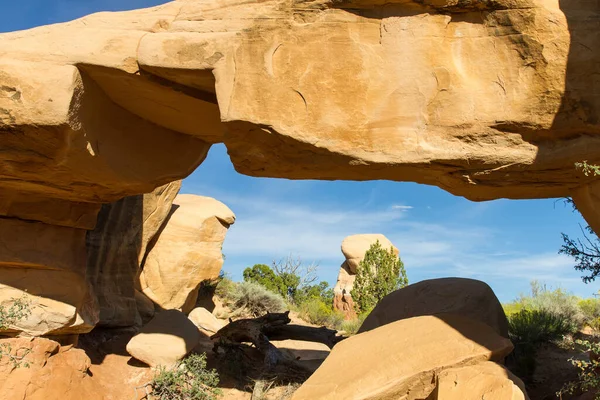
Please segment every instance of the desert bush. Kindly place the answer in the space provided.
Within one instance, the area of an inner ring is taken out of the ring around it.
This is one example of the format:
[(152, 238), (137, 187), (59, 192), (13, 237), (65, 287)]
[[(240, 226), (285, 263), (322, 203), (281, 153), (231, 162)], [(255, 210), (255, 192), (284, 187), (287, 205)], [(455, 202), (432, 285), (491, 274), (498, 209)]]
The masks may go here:
[(364, 259), (360, 263), (358, 268), (354, 285), (351, 295), (355, 303), (356, 310), (359, 314), (373, 309), (377, 303), (390, 293), (398, 289), (408, 285), (408, 281), (403, 263), (399, 257), (395, 255), (391, 247), (388, 251), (382, 247), (378, 240), (366, 251)]
[(600, 317), (600, 299), (596, 298), (590, 298), (586, 299), (583, 299), (578, 302), (578, 306), (583, 314), (585, 319), (588, 323)]
[(514, 372), (524, 380), (527, 381), (531, 380), (536, 367), (536, 354), (538, 349), (542, 344), (562, 339), (563, 336), (571, 332), (572, 327), (569, 321), (562, 317), (543, 310), (531, 310), (525, 309), (511, 315), (508, 319), (509, 325), (509, 335), (515, 347), (513, 354), (511, 356), (514, 363)]
[(324, 303), (320, 298), (312, 298), (299, 305), (299, 312), (301, 317), (312, 324), (326, 326), (337, 330), (342, 324), (344, 320), (344, 315), (340, 311), (332, 309), (331, 305)]
[(256, 283), (250, 282), (245, 282), (235, 283), (231, 281), (225, 282), (224, 279), (217, 288), (217, 293), (222, 296), (228, 306), (237, 314), (245, 313), (255, 317), (271, 312), (282, 312), (287, 308), (284, 300), (281, 296), (270, 291), (264, 287)]
[(272, 292), (280, 295), (292, 304), (298, 305), (312, 298), (319, 297), (326, 303), (333, 301), (333, 289), (329, 288), (329, 284), (325, 280), (315, 285), (317, 264), (304, 265), (301, 259), (295, 259), (290, 256), (278, 262), (273, 262), (273, 268), (263, 264), (257, 264), (252, 267), (246, 268), (243, 272), (244, 281), (258, 283)]
[(347, 335), (352, 335), (356, 334), (359, 329), (368, 315), (368, 313), (359, 314), (357, 318), (350, 320), (344, 320), (338, 328), (338, 330), (343, 331)]
[(571, 332), (572, 327), (569, 320), (563, 317), (544, 310), (531, 310), (525, 309), (512, 315), (508, 318), (509, 324), (509, 332), (512, 340), (515, 345), (519, 344), (532, 345), (536, 346), (545, 343), (562, 339), (563, 336)]
[(552, 291), (545, 286), (535, 281), (531, 282), (531, 295), (522, 295), (514, 302), (502, 305), (508, 317), (518, 313), (524, 310), (531, 311), (539, 311), (556, 316), (568, 324), (570, 333), (574, 333), (583, 326), (586, 320), (585, 314), (580, 307), (580, 298), (569, 293), (559, 288)]
[[(600, 354), (600, 343), (596, 343), (584, 340), (576, 340), (575, 343), (583, 352), (587, 352), (590, 356), (589, 361), (572, 358), (569, 360), (578, 370), (578, 379), (569, 383), (565, 384), (556, 395), (562, 399), (563, 394), (573, 394), (584, 393), (600, 389), (600, 362), (598, 361)], [(595, 400), (600, 400), (600, 390), (595, 396)]]
[(220, 396), (221, 392), (217, 386), (219, 382), (219, 378), (216, 370), (206, 370), (206, 354), (195, 354), (193, 353), (188, 356), (176, 364), (172, 369), (167, 369), (161, 366), (150, 385), (152, 386), (151, 398), (158, 400), (215, 400)]

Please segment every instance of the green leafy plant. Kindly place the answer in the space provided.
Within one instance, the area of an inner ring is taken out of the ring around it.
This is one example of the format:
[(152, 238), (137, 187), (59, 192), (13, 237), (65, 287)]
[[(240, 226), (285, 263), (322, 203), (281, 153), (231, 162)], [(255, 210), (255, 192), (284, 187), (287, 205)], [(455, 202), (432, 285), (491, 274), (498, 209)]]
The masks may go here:
[[(587, 392), (600, 389), (600, 343), (596, 343), (585, 340), (576, 340), (575, 344), (579, 346), (583, 351), (588, 353), (590, 357), (589, 361), (572, 358), (568, 360), (578, 369), (578, 380), (566, 383), (556, 395), (562, 399), (563, 394), (574, 394)], [(595, 400), (600, 400), (600, 390), (595, 396)]]
[(512, 357), (515, 365), (515, 373), (526, 381), (531, 379), (536, 367), (536, 362), (535, 357), (538, 349), (542, 344), (562, 339), (563, 336), (571, 332), (571, 326), (568, 320), (561, 316), (542, 310), (532, 310), (525, 309), (513, 314), (508, 318), (509, 326), (509, 335), (515, 347)]
[(188, 356), (176, 364), (173, 368), (169, 369), (161, 367), (158, 371), (150, 385), (152, 389), (151, 394), (151, 399), (162, 400), (215, 400), (221, 395), (221, 391), (217, 386), (219, 382), (219, 376), (215, 370), (208, 370), (206, 367), (206, 354), (197, 354), (193, 353)]
[(353, 289), (351, 292), (352, 299), (354, 300), (357, 313), (362, 313), (367, 312), (374, 308), (377, 303), (390, 293), (398, 289), (408, 285), (408, 281), (405, 269), (403, 263), (398, 256), (395, 255), (393, 249), (385, 250), (377, 240), (367, 251), (364, 258), (359, 264)]

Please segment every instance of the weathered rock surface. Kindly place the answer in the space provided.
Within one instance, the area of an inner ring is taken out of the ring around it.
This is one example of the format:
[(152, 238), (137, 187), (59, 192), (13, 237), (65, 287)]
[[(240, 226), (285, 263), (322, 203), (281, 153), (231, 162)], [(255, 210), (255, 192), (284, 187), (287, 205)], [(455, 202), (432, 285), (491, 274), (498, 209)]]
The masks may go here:
[(430, 400), (529, 400), (523, 382), (517, 377), (503, 367), (493, 362), (485, 362), (480, 364), (464, 367), (445, 370), (439, 373), (437, 379), (437, 386), (435, 396)]
[(334, 288), (334, 300), (333, 305), (335, 309), (343, 312), (348, 320), (357, 317), (354, 308), (354, 303), (351, 296), (351, 292), (355, 279), (355, 275), (360, 263), (364, 258), (366, 251), (369, 250), (370, 246), (378, 241), (383, 248), (387, 250), (391, 248), (396, 255), (400, 254), (398, 250), (383, 234), (360, 234), (348, 236), (344, 239), (341, 246), (341, 250), (347, 260), (341, 265), (336, 284)]
[(443, 278), (422, 281), (395, 291), (385, 297), (373, 310), (365, 320), (358, 332), (365, 332), (398, 320), (419, 316), (446, 313), (457, 314), (487, 324), (499, 335), (508, 338), (508, 322), (502, 306), (492, 290), (486, 283), (477, 280), (461, 278)]
[(153, 367), (161, 365), (167, 367), (169, 367), (184, 357), (197, 345), (201, 338), (201, 335), (197, 327), (190, 321), (186, 315), (179, 311), (175, 310), (165, 310), (160, 312), (147, 324), (141, 329), (139, 333), (130, 340), (126, 347), (128, 353), (133, 357)]
[[(0, 360), (0, 392), (3, 400), (79, 400), (83, 399), (96, 400), (103, 399), (102, 389), (96, 384), (88, 374), (88, 370), (91, 364), (90, 360), (83, 350), (71, 348), (62, 350), (58, 343), (44, 338), (17, 338), (0, 340), (0, 344), (9, 345), (12, 350), (9, 354), (13, 357), (5, 356)], [(14, 367), (13, 361), (19, 362), (21, 366), (17, 368)]]
[[(437, 186), (471, 199), (562, 197), (591, 181), (573, 168), (575, 161), (600, 162), (600, 99), (594, 84), (599, 68), (597, 17), (599, 12), (594, 2), (529, 0), (408, 2), (308, 0), (290, 3), (283, 0), (255, 2), (187, 0), (132, 12), (95, 14), (76, 21), (0, 35), (0, 126), (6, 151), (2, 152), (0, 190), (17, 194), (9, 207), (0, 207), (6, 215), (48, 221), (52, 210), (60, 209), (53, 223), (80, 224), (72, 217), (79, 213), (91, 225), (97, 204), (145, 192), (186, 175), (202, 161), (210, 143), (225, 142), (236, 169), (248, 175), (293, 178), (413, 181)], [(24, 195), (44, 208), (44, 213), (26, 203)]]
[(142, 292), (163, 309), (180, 309), (188, 313), (194, 308), (198, 294), (199, 285), (203, 281), (217, 278), (223, 264), (222, 245), (229, 226), (235, 222), (235, 215), (228, 207), (213, 198), (186, 194), (177, 196), (167, 221), (147, 255), (140, 278)]
[(309, 400), (351, 398), (355, 400), (378, 399), (398, 399), (409, 400), (426, 399), (434, 391), (436, 384), (436, 377), (441, 371), (452, 368), (473, 365), (486, 361), (501, 361), (514, 348), (509, 340), (496, 334), (493, 329), (482, 323), (459, 316), (448, 314), (436, 316), (424, 316), (401, 320), (349, 338), (337, 344), (320, 367), (293, 395), (292, 400)]
[(17, 219), (7, 218), (0, 221), (0, 305), (9, 306), (13, 299), (26, 296), (30, 304), (31, 316), (17, 322), (10, 330), (16, 332), (24, 332), (31, 335), (84, 333), (90, 331), (98, 320), (98, 307), (85, 275), (85, 230), (41, 223), (21, 221)]
[(87, 276), (93, 287), (99, 302), (100, 310), (99, 324), (109, 326), (129, 326), (141, 323), (135, 296), (135, 284), (148, 245), (168, 217), (173, 202), (181, 186), (181, 181), (176, 181), (162, 186), (147, 194), (127, 197), (116, 202), (102, 206), (95, 229), (88, 232), (86, 237), (87, 257)]

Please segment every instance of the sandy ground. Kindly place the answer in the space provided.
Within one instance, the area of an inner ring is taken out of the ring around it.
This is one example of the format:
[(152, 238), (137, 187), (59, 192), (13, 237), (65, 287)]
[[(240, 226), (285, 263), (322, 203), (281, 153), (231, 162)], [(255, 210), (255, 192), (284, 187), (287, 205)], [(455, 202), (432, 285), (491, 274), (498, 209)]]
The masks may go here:
[[(106, 400), (139, 400), (144, 398), (145, 392), (143, 385), (151, 382), (154, 372), (144, 364), (130, 357), (126, 351), (126, 346), (131, 337), (137, 332), (133, 329), (96, 329), (87, 335), (82, 335), (77, 346), (85, 350), (92, 362), (90, 370), (93, 379), (97, 381), (104, 389)], [(205, 339), (193, 350), (198, 353), (206, 352), (207, 356), (208, 366), (219, 370), (221, 381), (220, 386), (223, 392), (222, 400), (284, 400), (294, 391), (286, 384), (270, 387), (268, 380), (265, 384), (266, 394), (252, 396), (253, 381), (241, 381), (239, 377), (229, 376), (222, 366), (222, 360), (218, 359), (212, 351), (212, 343), (209, 339)], [(329, 348), (323, 344), (291, 340), (274, 341), (273, 344), (284, 351), (289, 352), (297, 359), (312, 366), (315, 370), (329, 353)], [(311, 325), (292, 314), (292, 323), (306, 325)], [(261, 355), (256, 352), (250, 362), (260, 364), (262, 360)], [(234, 369), (241, 366), (232, 361)]]

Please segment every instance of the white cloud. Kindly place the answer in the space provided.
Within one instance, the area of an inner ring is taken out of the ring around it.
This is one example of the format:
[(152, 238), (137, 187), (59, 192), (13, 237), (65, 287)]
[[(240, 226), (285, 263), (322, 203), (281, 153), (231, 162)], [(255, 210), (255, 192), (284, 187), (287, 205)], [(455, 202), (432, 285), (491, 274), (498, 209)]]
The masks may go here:
[(395, 210), (400, 210), (404, 212), (408, 211), (409, 210), (414, 208), (413, 206), (403, 205), (392, 205), (392, 207), (391, 208)]

